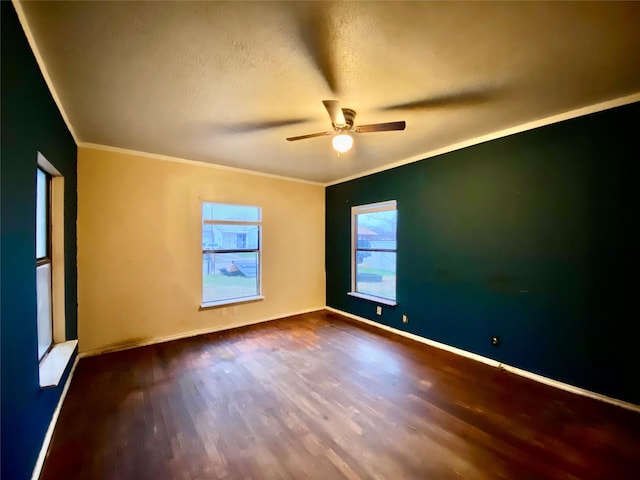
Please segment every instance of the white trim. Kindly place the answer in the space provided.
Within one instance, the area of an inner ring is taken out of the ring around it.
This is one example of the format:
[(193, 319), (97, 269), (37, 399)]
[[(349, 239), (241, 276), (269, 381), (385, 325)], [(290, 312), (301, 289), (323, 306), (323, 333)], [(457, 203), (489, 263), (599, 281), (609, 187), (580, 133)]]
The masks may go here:
[(152, 338), (136, 342), (108, 346), (81, 352), (77, 355), (82, 358), (113, 352), (119, 351), (171, 341), (195, 336), (238, 328), (267, 322), (308, 313), (325, 310), (325, 306), (318, 306), (318, 307), (292, 312), (257, 320), (226, 325), (211, 326), (206, 328), (183, 332), (176, 334)]
[(42, 75), (58, 109), (76, 145), (78, 145), (78, 138), (54, 86), (53, 82), (49, 74), (42, 56), (38, 48), (34, 37), (22, 8), (22, 1), (18, 0), (12, 0), (15, 9), (19, 20)]
[(78, 344), (78, 340), (72, 340), (60, 343), (55, 343), (51, 349), (40, 362), (39, 367), (39, 384), (41, 389), (48, 388), (57, 387), (63, 374), (67, 367), (72, 356)]
[[(397, 211), (397, 200), (393, 199), (385, 201), (351, 206), (351, 291), (346, 293), (349, 295), (371, 301), (382, 303), (391, 306), (397, 305), (397, 302), (394, 300), (363, 293), (357, 291), (357, 252), (358, 236), (357, 215), (389, 211)], [(397, 283), (393, 286), (397, 289)]]
[[(204, 301), (205, 290), (204, 279), (205, 273), (202, 274), (201, 291), (201, 300), (200, 309), (206, 309), (230, 304), (234, 304), (264, 300), (263, 292), (262, 288), (263, 284), (262, 279), (262, 240), (263, 222), (262, 207), (258, 206), (234, 204), (228, 204), (210, 201), (201, 201), (201, 219), (204, 215), (204, 208), (205, 204), (227, 206), (234, 206), (248, 208), (257, 209), (259, 216), (258, 220), (245, 221), (233, 220), (217, 220), (219, 219), (208, 220), (202, 219), (201, 236), (201, 241), (203, 240), (204, 232), (204, 225), (226, 225), (253, 226), (257, 227), (257, 248), (251, 249), (217, 249), (220, 250), (235, 251), (239, 253), (257, 253), (257, 291), (255, 295), (241, 297), (227, 298), (211, 301)], [(209, 253), (216, 254), (215, 248), (210, 250), (203, 248), (202, 255)], [(212, 212), (215, 216), (215, 207)], [(212, 241), (215, 242), (215, 235)], [(202, 256), (199, 261), (202, 261)]]
[(248, 297), (232, 298), (215, 301), (206, 302), (202, 302), (200, 306), (201, 310), (223, 306), (257, 301), (264, 300), (264, 296), (260, 294), (257, 295), (249, 296)]
[(461, 349), (401, 330), (346, 312), (327, 306), (326, 310), (352, 319), (396, 334), (427, 345), (459, 355), (509, 372), (559, 389), (598, 400), (640, 413), (640, 405), (635, 404), (601, 394), (556, 380), (499, 362), (495, 360)]
[(393, 211), (397, 210), (397, 200), (393, 199), (393, 200), (353, 206), (351, 210), (352, 215), (373, 213), (385, 211)]
[(133, 155), (153, 159), (196, 166), (204, 167), (228, 171), (238, 173), (275, 179), (318, 186), (325, 186), (323, 183), (261, 172), (257, 171), (211, 163), (202, 161), (192, 160), (164, 155), (140, 151), (85, 142), (78, 142), (77, 147), (103, 151), (128, 155)]
[(347, 295), (359, 298), (377, 303), (379, 303), (390, 306), (397, 306), (397, 301), (389, 299), (383, 297), (379, 297), (374, 295), (366, 294), (355, 291), (350, 291), (352, 292), (347, 292)]
[(64, 220), (65, 214), (64, 198), (65, 180), (64, 176), (52, 176), (50, 185), (51, 189), (50, 196), (51, 228), (50, 232), (51, 236), (51, 262), (52, 266), (51, 279), (51, 291), (53, 330), (53, 339), (54, 343), (64, 343), (66, 340), (66, 323), (65, 268), (65, 224)]
[(530, 130), (575, 118), (633, 103), (640, 101), (640, 92), (606, 101), (554, 115), (477, 137), (414, 156), (389, 164), (326, 183), (323, 185), (327, 187), (395, 168), (404, 165), (465, 148), (471, 146)]
[(50, 163), (42, 153), (39, 150), (37, 153), (37, 163), (38, 167), (45, 171), (47, 173), (52, 176), (56, 176), (62, 177), (62, 175), (53, 164)]
[[(52, 307), (52, 331), (54, 344), (63, 344), (66, 340), (65, 278), (64, 221), (64, 201), (65, 179), (61, 172), (38, 150), (37, 155), (37, 166), (51, 176), (50, 183), (49, 210), (50, 210), (51, 280), (50, 298)], [(50, 379), (45, 381), (47, 387), (55, 380)], [(46, 367), (45, 376), (51, 371)]]
[(40, 476), (42, 469), (49, 447), (52, 437), (61, 409), (63, 403), (66, 397), (74, 373), (79, 360), (79, 355), (76, 356), (74, 363), (70, 371), (66, 382), (55, 410), (54, 411), (48, 428), (46, 433), (31, 476), (31, 480), (38, 480)]

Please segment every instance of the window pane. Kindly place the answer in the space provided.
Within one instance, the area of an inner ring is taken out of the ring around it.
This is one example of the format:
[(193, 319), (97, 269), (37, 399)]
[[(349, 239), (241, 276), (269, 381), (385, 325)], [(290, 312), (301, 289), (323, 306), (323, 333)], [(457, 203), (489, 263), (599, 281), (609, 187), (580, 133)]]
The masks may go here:
[(384, 252), (356, 251), (356, 292), (382, 297), (387, 299), (396, 300), (396, 252)]
[(357, 244), (358, 248), (369, 248), (396, 249), (396, 240), (397, 210), (385, 211), (356, 215), (357, 227)]
[(45, 173), (41, 170), (37, 168), (36, 189), (36, 258), (42, 258), (47, 256), (48, 215), (47, 202), (48, 204), (47, 185), (48, 180)]
[(210, 224), (202, 225), (202, 250), (212, 250), (219, 247), (215, 242), (214, 230), (214, 225)]
[(52, 322), (51, 299), (51, 264), (47, 263), (36, 267), (37, 289), (37, 325), (38, 347), (38, 356), (40, 360), (47, 351), (52, 342)]
[(257, 250), (259, 247), (259, 226), (255, 225), (221, 224), (203, 225), (203, 250)]
[(249, 206), (233, 205), (214, 203), (203, 203), (203, 220), (232, 221), (248, 221), (257, 222), (261, 221), (261, 208)]
[(258, 273), (259, 265), (257, 252), (238, 252), (233, 253), (203, 254), (203, 302), (210, 302), (259, 295)]

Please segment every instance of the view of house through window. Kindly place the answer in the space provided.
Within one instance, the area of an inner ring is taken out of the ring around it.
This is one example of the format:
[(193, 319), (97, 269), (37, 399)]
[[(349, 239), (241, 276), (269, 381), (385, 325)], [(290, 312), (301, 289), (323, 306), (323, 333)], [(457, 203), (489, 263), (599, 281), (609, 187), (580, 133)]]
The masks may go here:
[(50, 348), (53, 342), (52, 307), (52, 276), (51, 253), (51, 177), (38, 167), (36, 175), (36, 277), (37, 311), (38, 356), (41, 360)]
[(396, 250), (397, 206), (395, 201), (391, 201), (352, 207), (352, 216), (353, 253), (352, 260), (352, 292), (378, 297), (396, 302)]
[(261, 207), (243, 206), (203, 202), (202, 207), (202, 251), (203, 289), (202, 302), (204, 306), (237, 302), (256, 298), (261, 295), (260, 270)]

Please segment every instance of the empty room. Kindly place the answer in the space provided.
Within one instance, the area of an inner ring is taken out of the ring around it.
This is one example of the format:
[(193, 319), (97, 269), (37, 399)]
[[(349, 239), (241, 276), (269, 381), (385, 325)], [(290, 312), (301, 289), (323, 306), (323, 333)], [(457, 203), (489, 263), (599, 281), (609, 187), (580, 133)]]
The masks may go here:
[(1, 342), (0, 475), (3, 480), (207, 480), (633, 479), (640, 470), (640, 394), (637, 313), (640, 231), (640, 2), (75, 2), (13, 1), (1, 1), (1, 145), (0, 158)]

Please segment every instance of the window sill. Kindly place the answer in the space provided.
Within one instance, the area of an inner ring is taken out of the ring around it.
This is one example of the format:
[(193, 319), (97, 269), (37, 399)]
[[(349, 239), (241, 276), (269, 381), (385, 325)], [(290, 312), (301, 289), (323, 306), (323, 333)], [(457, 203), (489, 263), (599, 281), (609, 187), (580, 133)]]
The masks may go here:
[(251, 302), (264, 300), (264, 296), (260, 295), (255, 295), (257, 296), (246, 297), (208, 302), (203, 302), (200, 306), (200, 310), (212, 308), (229, 305)]
[(357, 292), (347, 292), (348, 295), (366, 300), (391, 306), (396, 306), (397, 302), (394, 300), (384, 298)]
[(65, 370), (69, 363), (78, 343), (77, 339), (56, 344), (52, 348), (40, 362), (39, 367), (39, 380), (40, 388), (52, 388), (58, 386)]

